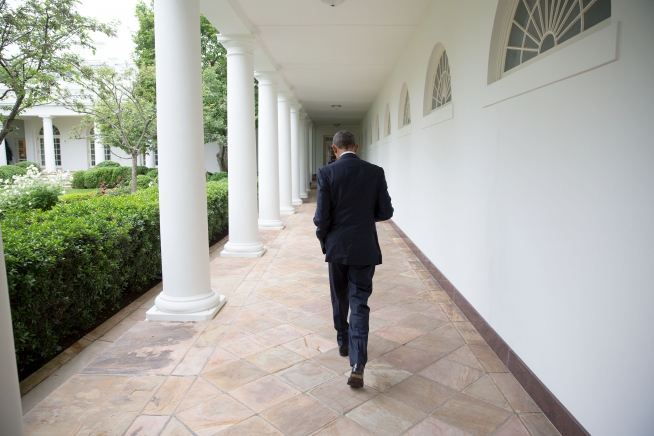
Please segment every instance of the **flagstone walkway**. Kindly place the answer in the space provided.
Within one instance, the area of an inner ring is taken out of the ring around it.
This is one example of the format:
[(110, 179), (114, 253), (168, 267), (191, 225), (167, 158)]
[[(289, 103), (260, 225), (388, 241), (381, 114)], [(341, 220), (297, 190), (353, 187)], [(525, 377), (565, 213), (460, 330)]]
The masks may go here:
[[(211, 255), (212, 286), (228, 297), (227, 304), (211, 322), (179, 323), (137, 322), (115, 339), (98, 356), (27, 413), (24, 418), (27, 435), (281, 435), (497, 435), (558, 435), (557, 431), (387, 222), (377, 225), (385, 263), (377, 268), (370, 305), (373, 314), (364, 389), (352, 389), (346, 385), (349, 360), (339, 356), (332, 324), (327, 269), (314, 232), (315, 190), (300, 209), (298, 214), (287, 218), (285, 230), (260, 232), (268, 250), (261, 259), (226, 259)], [(152, 299), (135, 313), (142, 318)]]

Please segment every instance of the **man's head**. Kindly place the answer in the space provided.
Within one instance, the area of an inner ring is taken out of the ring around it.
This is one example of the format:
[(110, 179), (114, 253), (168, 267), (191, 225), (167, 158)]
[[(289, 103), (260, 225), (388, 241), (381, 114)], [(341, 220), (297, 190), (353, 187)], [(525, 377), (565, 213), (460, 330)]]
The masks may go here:
[(345, 130), (343, 130), (336, 133), (333, 138), (333, 143), (332, 147), (337, 159), (340, 159), (341, 154), (347, 151), (357, 152), (359, 147), (356, 141), (354, 134)]

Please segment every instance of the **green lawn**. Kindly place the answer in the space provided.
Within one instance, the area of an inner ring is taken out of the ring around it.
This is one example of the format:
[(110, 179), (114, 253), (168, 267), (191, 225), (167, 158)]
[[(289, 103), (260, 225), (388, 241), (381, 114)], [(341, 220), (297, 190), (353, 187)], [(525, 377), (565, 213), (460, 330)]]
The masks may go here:
[(73, 194), (90, 193), (95, 191), (98, 189), (66, 189), (65, 192), (66, 196), (68, 194)]

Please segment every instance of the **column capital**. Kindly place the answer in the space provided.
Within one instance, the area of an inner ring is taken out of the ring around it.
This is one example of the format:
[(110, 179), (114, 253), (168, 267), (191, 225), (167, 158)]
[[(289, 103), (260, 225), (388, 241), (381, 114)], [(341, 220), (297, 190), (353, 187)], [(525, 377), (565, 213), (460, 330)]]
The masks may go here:
[(254, 75), (258, 82), (260, 86), (264, 86), (277, 85), (279, 80), (280, 74), (276, 71), (254, 71)]
[(248, 54), (252, 55), (258, 47), (258, 45), (254, 35), (223, 35), (221, 34), (216, 36), (219, 43), (220, 42), (227, 51), (227, 55), (240, 54)]
[(297, 113), (301, 111), (302, 105), (298, 103), (292, 103), (291, 106), (291, 112), (295, 112)]
[(49, 120), (53, 119), (53, 116), (49, 115), (43, 115), (41, 116), (40, 117), (40, 118), (45, 119), (51, 119)]
[(300, 111), (299, 117), (301, 118), (299, 119), (306, 122), (307, 116), (308, 116), (306, 112), (302, 111)]
[(294, 95), (292, 91), (279, 91), (278, 94), (278, 102), (287, 102), (291, 103), (293, 96)]

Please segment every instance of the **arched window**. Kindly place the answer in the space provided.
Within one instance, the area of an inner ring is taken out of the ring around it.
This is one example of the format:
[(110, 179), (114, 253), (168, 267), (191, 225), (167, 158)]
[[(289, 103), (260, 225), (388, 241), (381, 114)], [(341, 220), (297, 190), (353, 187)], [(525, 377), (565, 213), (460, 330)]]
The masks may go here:
[(391, 135), (391, 123), (390, 108), (389, 104), (387, 104), (385, 112), (384, 132), (384, 136), (386, 137)]
[[(55, 166), (62, 166), (61, 159), (61, 153), (60, 132), (58, 128), (53, 125), (53, 138), (55, 153)], [(41, 166), (45, 167), (45, 156), (44, 133), (43, 126), (39, 132), (40, 154)]]
[(406, 83), (404, 83), (402, 87), (400, 99), (399, 112), (399, 117), (398, 124), (400, 128), (411, 124), (411, 114), (410, 99)]
[(506, 72), (542, 54), (558, 45), (563, 43), (611, 17), (611, 0), (517, 0), (514, 10), (503, 53), (503, 72)]
[(447, 53), (443, 45), (439, 43), (434, 48), (431, 55), (428, 68), (425, 88), (424, 111), (425, 116), (434, 111), (452, 102), (452, 91), (450, 67)]
[(375, 137), (375, 141), (378, 141), (380, 138), (380, 128), (379, 121), (379, 117), (378, 114), (375, 118), (375, 127), (374, 131)]
[(373, 136), (372, 123), (369, 123), (369, 145), (372, 145), (373, 141)]
[(93, 167), (96, 165), (95, 150), (95, 133), (93, 128), (92, 128), (89, 133), (89, 158), (90, 166)]

